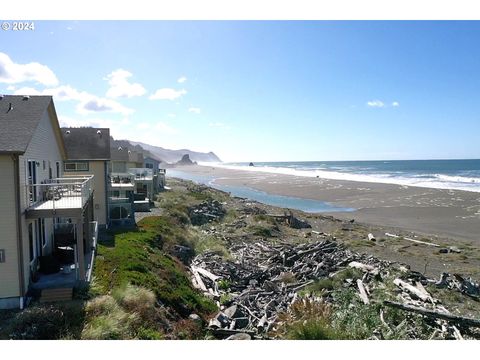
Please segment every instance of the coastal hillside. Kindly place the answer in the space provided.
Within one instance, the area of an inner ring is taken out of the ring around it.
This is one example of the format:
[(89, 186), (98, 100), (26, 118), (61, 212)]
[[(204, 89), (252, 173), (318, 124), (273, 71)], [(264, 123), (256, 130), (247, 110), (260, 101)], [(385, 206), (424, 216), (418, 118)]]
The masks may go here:
[(212, 152), (205, 153), (199, 152), (194, 151), (186, 149), (173, 150), (147, 144), (140, 142), (130, 141), (128, 142), (134, 146), (140, 146), (144, 149), (152, 154), (157, 158), (169, 163), (174, 163), (180, 161), (183, 156), (187, 154), (192, 161), (201, 162), (221, 162), (220, 158), (216, 154)]

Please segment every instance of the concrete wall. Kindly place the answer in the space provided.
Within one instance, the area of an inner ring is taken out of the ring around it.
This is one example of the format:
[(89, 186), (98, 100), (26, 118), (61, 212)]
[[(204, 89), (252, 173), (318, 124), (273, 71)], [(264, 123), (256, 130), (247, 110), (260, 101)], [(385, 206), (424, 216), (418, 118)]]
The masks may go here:
[[(88, 161), (89, 165), (89, 171), (84, 171), (64, 172), (64, 176), (68, 177), (69, 176), (75, 177), (77, 176), (94, 175), (94, 220), (98, 222), (99, 225), (107, 225), (107, 203), (106, 198), (107, 194), (106, 189), (106, 184), (108, 189), (107, 179), (105, 175), (105, 171), (106, 161), (94, 160)], [(74, 160), (70, 161), (74, 163)]]
[(0, 192), (0, 228), (1, 232), (0, 241), (0, 249), (5, 250), (5, 262), (0, 263), (0, 298), (4, 298), (20, 296), (19, 279), (18, 253), (17, 246), (18, 237), (17, 226), (17, 221), (15, 211), (16, 208), (14, 163), (12, 157), (8, 155), (0, 155), (0, 189), (3, 189)]

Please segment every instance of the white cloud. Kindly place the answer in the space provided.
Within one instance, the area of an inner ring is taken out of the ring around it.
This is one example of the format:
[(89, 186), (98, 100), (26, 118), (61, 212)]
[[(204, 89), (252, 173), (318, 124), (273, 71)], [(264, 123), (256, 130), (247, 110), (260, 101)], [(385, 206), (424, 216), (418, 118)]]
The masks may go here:
[(176, 114), (170, 113), (167, 115), (169, 118), (175, 118), (176, 116)]
[(176, 90), (171, 88), (161, 88), (163, 89), (158, 89), (154, 94), (149, 97), (149, 99), (154, 100), (174, 100), (186, 94), (188, 92), (184, 89), (180, 90)]
[(42, 92), (38, 90), (31, 87), (23, 87), (18, 89), (13, 92), (14, 95), (43, 95)]
[(180, 77), (177, 81), (179, 83), (183, 83), (187, 81), (187, 78), (184, 76)]
[(118, 69), (107, 75), (107, 79), (111, 87), (107, 90), (106, 96), (112, 98), (126, 97), (129, 98), (136, 96), (141, 96), (145, 94), (146, 90), (141, 84), (137, 83), (129, 83), (128, 78), (132, 77), (132, 73), (122, 69)]
[(30, 87), (25, 87), (15, 90), (14, 94), (19, 95), (49, 95), (53, 96), (55, 101), (64, 101), (71, 100), (78, 101), (79, 103), (76, 108), (77, 113), (84, 115), (99, 112), (109, 112), (118, 113), (124, 115), (131, 115), (135, 110), (128, 108), (113, 100), (99, 97), (84, 91), (79, 91), (69, 85), (63, 85), (55, 88), (48, 88), (40, 91)]
[(35, 89), (30, 87), (23, 87), (15, 90), (14, 94), (19, 95), (49, 95), (53, 96), (55, 101), (77, 100), (80, 101), (85, 99), (93, 95), (91, 95), (85, 92), (81, 92), (75, 89), (69, 85), (63, 85), (58, 87), (52, 88), (48, 88), (41, 91)]
[(76, 109), (78, 113), (83, 114), (88, 114), (98, 112), (108, 112), (119, 113), (123, 115), (128, 115), (133, 114), (134, 110), (126, 107), (115, 101), (109, 99), (101, 98), (91, 95), (90, 97), (82, 101), (78, 104)]
[(199, 114), (201, 113), (201, 109), (196, 107), (191, 107), (187, 110), (190, 112), (194, 113)]
[(5, 88), (9, 91), (13, 91), (17, 88), (13, 85), (10, 85)]
[(382, 101), (378, 100), (372, 100), (374, 101), (369, 101), (367, 102), (367, 106), (372, 107), (376, 107), (380, 108), (385, 107), (385, 105)]
[(36, 62), (32, 62), (27, 64), (22, 64), (14, 63), (7, 54), (0, 52), (0, 83), (12, 84), (32, 81), (40, 83), (47, 86), (56, 86), (59, 82), (53, 71), (46, 66)]
[(393, 101), (391, 105), (394, 107), (399, 107), (400, 106), (399, 102), (395, 101), (394, 102)]

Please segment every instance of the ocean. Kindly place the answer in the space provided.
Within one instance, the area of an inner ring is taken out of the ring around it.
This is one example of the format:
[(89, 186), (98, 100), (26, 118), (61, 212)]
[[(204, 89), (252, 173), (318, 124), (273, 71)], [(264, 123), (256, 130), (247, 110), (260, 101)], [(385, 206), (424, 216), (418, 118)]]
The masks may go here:
[[(476, 192), (480, 192), (480, 159), (468, 159), (464, 160), (403, 160), (381, 161), (319, 161), (297, 162), (258, 162), (251, 166), (247, 163), (223, 163), (213, 165), (220, 167), (300, 176), (309, 177), (317, 177), (331, 179), (393, 184), (431, 188), (443, 189), (462, 190)], [(204, 165), (212, 166), (211, 162)]]

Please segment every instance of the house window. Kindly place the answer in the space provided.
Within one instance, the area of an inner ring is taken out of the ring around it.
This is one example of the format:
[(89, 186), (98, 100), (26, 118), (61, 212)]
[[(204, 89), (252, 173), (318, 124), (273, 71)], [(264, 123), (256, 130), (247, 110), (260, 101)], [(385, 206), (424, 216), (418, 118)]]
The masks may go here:
[(149, 163), (147, 163), (145, 164), (146, 168), (154, 169), (153, 168), (153, 164)]
[(65, 162), (64, 165), (64, 171), (68, 172), (81, 171), (88, 171), (89, 169), (88, 162)]

